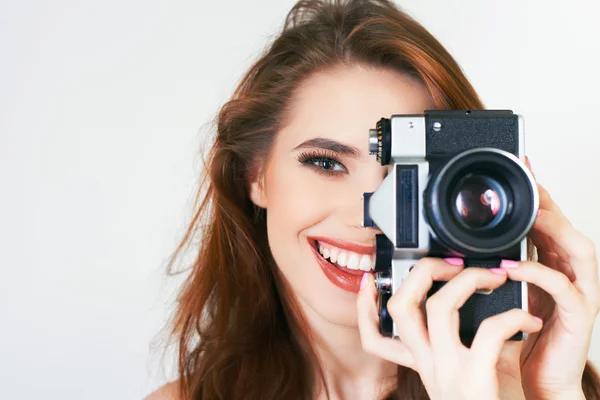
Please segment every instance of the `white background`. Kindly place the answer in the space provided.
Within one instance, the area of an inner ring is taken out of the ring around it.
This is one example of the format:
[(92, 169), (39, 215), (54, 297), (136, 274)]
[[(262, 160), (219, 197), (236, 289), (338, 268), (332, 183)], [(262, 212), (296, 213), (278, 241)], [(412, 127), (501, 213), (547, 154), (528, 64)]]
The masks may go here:
[[(258, 0), (253, 2), (120, 0), (81, 1), (0, 0), (0, 293), (0, 399), (139, 399), (172, 377), (172, 358), (160, 359), (160, 329), (170, 311), (179, 278), (166, 279), (164, 263), (180, 237), (191, 212), (191, 202), (199, 170), (200, 142), (209, 134), (211, 121), (257, 54), (278, 31), (294, 1)], [(600, 174), (599, 139), (600, 6), (596, 0), (549, 1), (407, 0), (398, 3), (434, 34), (459, 62), (488, 108), (511, 109), (525, 116), (528, 152), (535, 172), (577, 228), (600, 244), (598, 208)], [(590, 359), (600, 365), (600, 330), (596, 329)]]

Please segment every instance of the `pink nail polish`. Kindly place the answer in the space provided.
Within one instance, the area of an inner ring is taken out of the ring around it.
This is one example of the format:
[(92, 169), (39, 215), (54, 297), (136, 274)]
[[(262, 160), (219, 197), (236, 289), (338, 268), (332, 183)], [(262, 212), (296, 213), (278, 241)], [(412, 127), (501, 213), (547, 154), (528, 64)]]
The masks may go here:
[(360, 289), (362, 290), (366, 285), (368, 281), (368, 273), (364, 273), (360, 284)]
[(501, 268), (490, 268), (489, 271), (491, 271), (493, 273), (500, 275), (505, 275), (507, 274), (506, 270), (505, 270)]
[(534, 319), (540, 323), (544, 324), (543, 323), (543, 320), (541, 318), (534, 316)]
[(540, 209), (538, 209), (537, 214), (537, 216), (540, 216), (542, 212), (542, 210)]
[(503, 268), (513, 269), (518, 267), (521, 264), (517, 261), (511, 260), (502, 260), (500, 266)]
[(462, 266), (464, 263), (463, 259), (459, 258), (444, 258), (444, 260), (448, 263), (452, 265), (458, 266)]

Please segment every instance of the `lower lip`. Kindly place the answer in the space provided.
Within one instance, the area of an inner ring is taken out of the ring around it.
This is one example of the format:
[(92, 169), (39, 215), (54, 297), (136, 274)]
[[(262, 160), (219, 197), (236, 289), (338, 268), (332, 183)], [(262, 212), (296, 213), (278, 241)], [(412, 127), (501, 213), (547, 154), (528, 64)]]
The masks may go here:
[(322, 257), (310, 242), (309, 245), (324, 273), (331, 282), (342, 289), (351, 292), (357, 293), (360, 289), (360, 285), (363, 275), (367, 272), (360, 270), (353, 270), (339, 266), (333, 264)]

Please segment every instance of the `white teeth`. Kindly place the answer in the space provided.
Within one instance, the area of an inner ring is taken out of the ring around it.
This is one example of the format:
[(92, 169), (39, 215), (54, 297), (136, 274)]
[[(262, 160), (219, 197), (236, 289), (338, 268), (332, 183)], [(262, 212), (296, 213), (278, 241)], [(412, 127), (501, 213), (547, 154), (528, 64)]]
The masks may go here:
[(371, 271), (373, 265), (372, 260), (372, 256), (368, 254), (361, 254), (345, 251), (335, 247), (325, 246), (318, 242), (318, 249), (323, 258), (328, 259), (332, 263), (337, 263), (339, 266), (346, 267), (353, 270), (362, 270), (367, 272)]
[(368, 255), (362, 255), (360, 260), (360, 264), (359, 269), (365, 271), (370, 271), (371, 269), (371, 257)]
[(334, 248), (330, 250), (330, 261), (331, 263), (335, 263), (337, 262), (338, 254), (338, 250)]
[(347, 268), (355, 270), (358, 270), (359, 268), (359, 259), (357, 254), (352, 253), (348, 259), (348, 261)]
[(337, 262), (340, 266), (345, 267), (347, 264), (348, 256), (347, 252), (343, 251), (339, 254)]

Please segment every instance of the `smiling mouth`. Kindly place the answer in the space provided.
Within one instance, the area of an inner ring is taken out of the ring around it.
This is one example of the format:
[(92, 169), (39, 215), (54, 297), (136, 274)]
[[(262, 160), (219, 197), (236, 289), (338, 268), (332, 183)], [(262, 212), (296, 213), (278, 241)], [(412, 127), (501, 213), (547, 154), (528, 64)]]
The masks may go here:
[(352, 274), (361, 275), (365, 272), (372, 272), (374, 265), (374, 256), (370, 254), (363, 254), (354, 252), (314, 239), (309, 242), (318, 255), (327, 262), (345, 272)]

